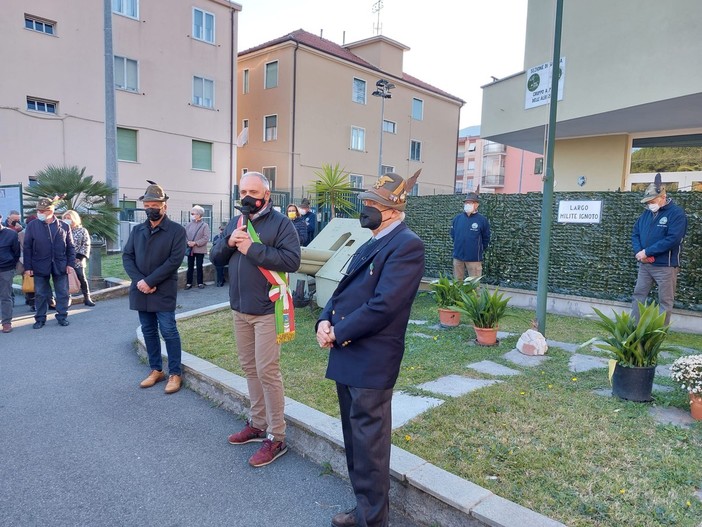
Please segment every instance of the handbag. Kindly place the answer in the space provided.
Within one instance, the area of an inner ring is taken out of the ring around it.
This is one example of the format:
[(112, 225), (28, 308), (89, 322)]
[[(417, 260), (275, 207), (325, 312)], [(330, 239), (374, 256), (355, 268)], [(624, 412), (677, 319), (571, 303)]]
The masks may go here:
[(35, 291), (34, 281), (34, 277), (29, 275), (24, 274), (22, 281), (22, 292), (26, 294), (27, 293), (34, 293)]
[(75, 270), (73, 267), (68, 267), (67, 270), (69, 291), (69, 294), (75, 294), (81, 291), (80, 283)]

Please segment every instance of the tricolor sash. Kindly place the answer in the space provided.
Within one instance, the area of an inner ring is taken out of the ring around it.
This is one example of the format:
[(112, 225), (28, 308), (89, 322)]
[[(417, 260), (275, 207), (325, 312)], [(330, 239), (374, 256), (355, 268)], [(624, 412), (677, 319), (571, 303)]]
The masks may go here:
[[(288, 342), (293, 340), (295, 336), (294, 307), (292, 297), (288, 284), (288, 277), (287, 273), (279, 271), (271, 271), (257, 265), (259, 270), (271, 285), (269, 293), (269, 299), (275, 304), (276, 339), (277, 343)], [(252, 221), (247, 221), (247, 231), (253, 241), (257, 243), (261, 243), (260, 239), (252, 225)], [(241, 227), (243, 220), (243, 215), (239, 217), (238, 227)]]

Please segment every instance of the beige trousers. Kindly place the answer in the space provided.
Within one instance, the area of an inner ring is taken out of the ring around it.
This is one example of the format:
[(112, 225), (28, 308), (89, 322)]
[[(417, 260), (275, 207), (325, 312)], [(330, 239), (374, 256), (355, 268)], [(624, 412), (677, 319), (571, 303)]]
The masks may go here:
[(246, 376), (251, 404), (251, 425), (256, 428), (266, 430), (268, 434), (274, 436), (274, 441), (281, 441), (285, 439), (286, 424), (284, 420), (284, 389), (280, 365), (280, 354), (281, 346), (276, 341), (275, 315), (250, 315), (233, 311), (233, 318), (239, 362)]
[(453, 270), (455, 279), (464, 280), (466, 269), (469, 277), (477, 277), (482, 276), (482, 262), (470, 262), (453, 259)]

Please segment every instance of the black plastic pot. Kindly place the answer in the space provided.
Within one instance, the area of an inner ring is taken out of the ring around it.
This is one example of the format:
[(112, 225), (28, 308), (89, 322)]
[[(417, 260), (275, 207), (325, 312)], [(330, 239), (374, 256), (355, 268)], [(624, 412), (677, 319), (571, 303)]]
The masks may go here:
[(633, 367), (623, 366), (617, 363), (614, 370), (612, 378), (612, 391), (613, 395), (625, 400), (640, 402), (648, 402), (652, 400), (652, 390), (655, 371), (655, 366), (645, 367)]

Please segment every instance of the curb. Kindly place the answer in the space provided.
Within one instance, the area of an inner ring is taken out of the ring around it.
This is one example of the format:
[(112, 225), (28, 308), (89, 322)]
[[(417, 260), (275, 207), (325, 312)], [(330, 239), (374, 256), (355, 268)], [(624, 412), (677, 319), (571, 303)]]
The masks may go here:
[[(443, 527), (566, 527), (563, 524), (503, 498), (471, 482), (448, 472), (411, 453), (393, 445), (391, 449), (390, 468), (391, 477), (390, 498), (394, 509), (422, 524)], [(286, 397), (285, 402), (285, 418), (288, 425), (286, 441), (293, 450), (321, 465), (329, 465), (336, 474), (348, 479), (340, 420)], [(227, 371), (205, 360), (183, 351), (182, 362), (185, 386), (236, 415), (247, 415), (249, 406), (247, 384), (243, 377)], [(230, 308), (229, 301), (203, 308), (177, 314), (175, 319), (182, 320)], [(145, 348), (140, 326), (136, 331), (139, 356), (146, 357)], [(167, 358), (165, 345), (162, 341), (162, 355)]]

